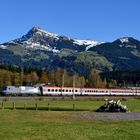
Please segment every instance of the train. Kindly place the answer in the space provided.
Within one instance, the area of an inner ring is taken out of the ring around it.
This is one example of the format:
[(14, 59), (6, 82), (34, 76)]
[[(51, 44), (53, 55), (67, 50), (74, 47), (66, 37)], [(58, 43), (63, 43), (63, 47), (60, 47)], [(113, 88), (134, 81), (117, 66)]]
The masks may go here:
[(74, 95), (79, 96), (84, 96), (88, 95), (95, 96), (113, 96), (117, 95), (115, 96), (140, 96), (140, 89), (138, 88), (86, 88), (68, 87), (62, 87), (54, 86), (42, 85), (40, 86), (7, 86), (3, 89), (2, 94), (4, 96), (8, 96), (8, 95), (12, 96), (25, 95), (30, 95), (35, 96), (33, 95), (46, 96), (70, 96)]

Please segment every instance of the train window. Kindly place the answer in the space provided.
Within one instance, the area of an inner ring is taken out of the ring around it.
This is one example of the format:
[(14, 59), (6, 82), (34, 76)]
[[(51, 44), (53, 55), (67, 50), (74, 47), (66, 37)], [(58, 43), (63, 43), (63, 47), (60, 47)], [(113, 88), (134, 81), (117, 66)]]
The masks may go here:
[(55, 93), (56, 92), (59, 90), (55, 89)]
[(71, 92), (71, 90), (68, 91)]
[(61, 89), (59, 89), (59, 92), (61, 92)]
[(66, 91), (64, 90), (63, 88), (62, 92)]
[(67, 88), (66, 91), (67, 92), (68, 92)]
[(75, 92), (78, 92), (76, 89)]
[(52, 89), (52, 92), (54, 92), (54, 89)]
[(48, 92), (50, 92), (50, 89), (48, 89)]

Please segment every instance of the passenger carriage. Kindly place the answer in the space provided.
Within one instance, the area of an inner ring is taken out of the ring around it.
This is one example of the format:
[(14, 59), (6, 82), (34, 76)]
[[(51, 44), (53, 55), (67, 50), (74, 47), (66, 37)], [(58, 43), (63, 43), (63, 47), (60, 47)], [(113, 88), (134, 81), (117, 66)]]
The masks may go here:
[(66, 87), (56, 87), (46, 86), (42, 86), (42, 94), (45, 95), (73, 95), (73, 94), (77, 95), (81, 95), (81, 91), (80, 88)]

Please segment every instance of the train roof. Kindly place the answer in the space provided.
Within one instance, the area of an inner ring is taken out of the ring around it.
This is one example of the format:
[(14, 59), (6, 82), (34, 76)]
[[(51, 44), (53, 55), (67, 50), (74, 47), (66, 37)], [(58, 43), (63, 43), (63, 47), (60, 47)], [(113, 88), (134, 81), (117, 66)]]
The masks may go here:
[(86, 88), (88, 87), (84, 88), (72, 87), (66, 87), (52, 86), (48, 85), (44, 85), (41, 87), (54, 88), (64, 88), (64, 89), (66, 88), (70, 89), (71, 88), (80, 89), (93, 90), (116, 90), (114, 91), (119, 90), (135, 90), (132, 88)]

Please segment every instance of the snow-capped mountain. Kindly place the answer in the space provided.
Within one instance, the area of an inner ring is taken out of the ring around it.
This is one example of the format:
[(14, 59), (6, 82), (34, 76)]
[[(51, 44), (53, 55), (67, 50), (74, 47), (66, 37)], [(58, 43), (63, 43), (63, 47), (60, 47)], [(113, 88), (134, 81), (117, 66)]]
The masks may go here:
[(140, 41), (135, 39), (131, 37), (126, 37), (120, 38), (112, 42), (98, 42), (94, 40), (85, 40), (75, 39), (65, 36), (60, 35), (46, 31), (38, 27), (33, 27), (28, 33), (20, 38), (4, 43), (0, 45), (0, 64), (12, 65), (21, 66), (29, 66), (34, 67), (45, 68), (49, 70), (54, 70), (58, 68), (58, 67), (65, 68), (71, 72), (76, 72), (82, 75), (86, 75), (92, 68), (97, 69), (101, 71), (122, 70), (135, 70), (140, 69)]
[[(65, 48), (63, 42), (67, 43), (69, 44), (68, 49), (71, 43), (71, 47), (73, 47), (73, 49), (80, 50), (80, 45), (82, 50), (85, 49), (86, 51), (90, 48), (97, 45), (102, 44), (98, 42), (93, 40), (82, 40), (74, 39), (67, 37), (63, 36), (53, 33), (46, 31), (38, 27), (33, 27), (28, 33), (20, 38), (9, 42), (9, 43), (14, 44), (18, 44), (22, 45), (27, 48), (38, 49), (43, 50), (50, 51), (54, 52), (59, 53), (61, 49), (66, 48), (66, 45)], [(6, 44), (2, 44), (0, 47), (2, 48), (6, 48), (7, 42)], [(62, 44), (63, 48), (61, 46)], [(75, 45), (75, 49), (74, 47)]]
[(37, 36), (41, 36), (47, 38), (52, 38), (58, 40), (59, 38), (59, 36), (57, 34), (46, 31), (38, 27), (33, 27), (27, 34), (16, 40), (14, 41), (19, 41), (23, 42), (28, 41), (36, 41), (31, 39), (33, 39), (33, 37)]
[(59, 36), (56, 34), (48, 32), (38, 27), (33, 27), (27, 34), (18, 39), (13, 40), (8, 43), (9, 44), (5, 43), (2, 45), (0, 45), (4, 47), (2, 48), (6, 48), (7, 45), (10, 44), (20, 45), (26, 48), (30, 48), (36, 50), (45, 50), (54, 52), (58, 52), (60, 51), (56, 50), (54, 46), (56, 41), (59, 40)]

